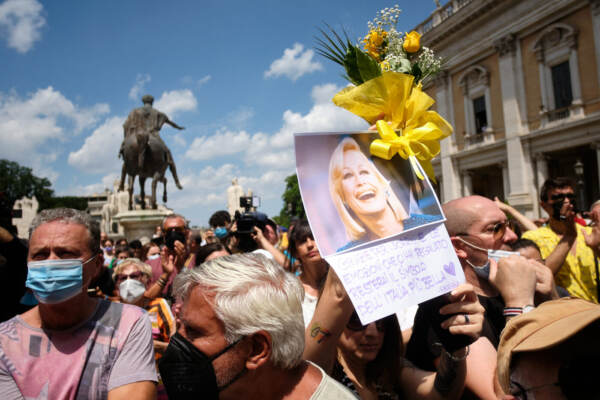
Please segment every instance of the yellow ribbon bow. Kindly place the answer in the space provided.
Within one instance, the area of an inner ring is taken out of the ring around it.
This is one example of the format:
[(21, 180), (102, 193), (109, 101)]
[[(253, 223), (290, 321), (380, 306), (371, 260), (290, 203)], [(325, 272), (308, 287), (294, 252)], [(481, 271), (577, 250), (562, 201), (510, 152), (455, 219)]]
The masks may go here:
[[(424, 179), (420, 169), (417, 164), (417, 160), (430, 179), (435, 182), (435, 178), (431, 159), (440, 153), (439, 141), (452, 134), (452, 127), (447, 121), (434, 111), (427, 110), (435, 101), (422, 91), (420, 87), (413, 87), (414, 76), (393, 72), (385, 72), (380, 76), (370, 80), (358, 86), (345, 88), (332, 99), (334, 103), (365, 119), (371, 124), (377, 121), (377, 127), (380, 137), (371, 143), (370, 150), (372, 155), (389, 160), (397, 153), (403, 158), (409, 160), (416, 174), (420, 179)], [(396, 134), (395, 130), (400, 130), (400, 135)]]

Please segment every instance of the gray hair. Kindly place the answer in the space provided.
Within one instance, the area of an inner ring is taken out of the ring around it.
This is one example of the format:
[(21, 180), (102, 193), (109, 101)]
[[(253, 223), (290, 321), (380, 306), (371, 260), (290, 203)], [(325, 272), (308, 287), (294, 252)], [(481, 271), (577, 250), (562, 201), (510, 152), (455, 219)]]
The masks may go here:
[(89, 243), (89, 248), (93, 254), (97, 254), (101, 252), (100, 245), (100, 228), (99, 223), (92, 218), (89, 214), (79, 210), (68, 208), (55, 208), (53, 209), (47, 209), (42, 211), (35, 216), (31, 223), (29, 231), (29, 237), (30, 241), (33, 233), (40, 225), (56, 221), (59, 221), (63, 223), (69, 223), (83, 225), (87, 230), (90, 238)]
[(184, 216), (180, 214), (172, 213), (174, 214), (170, 214), (164, 217), (161, 224), (161, 229), (164, 230), (164, 226), (167, 220), (171, 219), (178, 218), (182, 219), (184, 223), (186, 229), (189, 229), (189, 225), (188, 222)]
[(225, 325), (225, 338), (230, 344), (242, 337), (251, 335), (261, 330), (268, 332), (272, 340), (272, 353), (271, 360), (276, 367), (290, 369), (301, 363), (304, 346), (304, 328), (302, 306), (304, 291), (300, 281), (293, 275), (287, 272), (277, 263), (259, 254), (239, 254), (216, 258), (197, 267), (183, 271), (176, 277), (173, 286), (173, 291), (176, 297), (185, 300), (196, 286), (200, 286), (215, 294), (214, 301), (214, 312)]

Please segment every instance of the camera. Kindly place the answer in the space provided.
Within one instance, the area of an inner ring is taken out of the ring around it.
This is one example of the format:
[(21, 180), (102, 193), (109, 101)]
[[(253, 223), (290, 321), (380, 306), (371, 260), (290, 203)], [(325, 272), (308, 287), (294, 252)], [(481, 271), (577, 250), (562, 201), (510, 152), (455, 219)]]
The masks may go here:
[(237, 230), (235, 234), (238, 239), (238, 249), (244, 252), (251, 252), (257, 249), (258, 245), (251, 235), (254, 231), (254, 227), (258, 227), (260, 230), (264, 230), (266, 223), (267, 217), (264, 213), (256, 212), (249, 212), (249, 211), (242, 213), (236, 210), (235, 219)]
[(255, 208), (255, 209), (260, 206), (260, 197), (258, 196), (240, 196), (239, 201), (239, 206), (245, 209), (245, 212), (249, 212), (251, 208)]

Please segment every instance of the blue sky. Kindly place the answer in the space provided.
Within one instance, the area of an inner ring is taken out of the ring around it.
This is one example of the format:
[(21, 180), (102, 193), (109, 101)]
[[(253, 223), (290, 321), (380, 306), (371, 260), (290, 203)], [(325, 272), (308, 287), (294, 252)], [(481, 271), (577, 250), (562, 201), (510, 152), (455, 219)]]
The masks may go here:
[[(233, 177), (237, 177), (244, 190), (251, 189), (264, 200), (261, 210), (272, 216), (280, 213), (285, 177), (294, 172), (293, 132), (361, 130), (367, 123), (330, 103), (331, 97), (347, 83), (341, 78), (341, 68), (313, 53), (314, 36), (324, 21), (339, 29), (343, 27), (356, 39), (366, 34), (368, 21), (381, 9), (397, 4), (389, 1), (194, 1), (70, 1), (0, 0), (0, 157), (31, 167), (38, 176), (48, 177), (58, 195), (87, 195), (112, 187), (120, 172), (121, 162), (116, 156), (123, 136), (122, 125), (130, 110), (141, 105), (140, 97), (148, 92), (156, 98), (155, 107), (186, 128), (180, 132), (166, 125), (160, 133), (173, 153), (184, 190), (176, 190), (169, 173), (169, 207), (189, 218), (193, 225), (206, 225), (211, 213), (226, 206), (225, 192)], [(428, 17), (435, 7), (434, 1), (398, 2), (403, 11), (398, 26), (400, 30), (409, 30)]]

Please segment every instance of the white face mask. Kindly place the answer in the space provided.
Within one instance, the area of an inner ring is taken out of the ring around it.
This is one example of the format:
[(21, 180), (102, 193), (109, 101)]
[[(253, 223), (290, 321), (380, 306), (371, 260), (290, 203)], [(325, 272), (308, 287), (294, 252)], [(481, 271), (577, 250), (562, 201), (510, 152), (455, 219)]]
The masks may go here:
[(158, 254), (155, 254), (148, 256), (148, 260), (152, 260), (157, 259), (160, 257), (160, 254), (156, 253)]
[(472, 244), (464, 240), (460, 237), (458, 237), (459, 240), (471, 247), (484, 252), (487, 252), (488, 256), (488, 260), (484, 264), (480, 266), (476, 266), (469, 261), (470, 260), (465, 260), (473, 269), (478, 277), (488, 280), (490, 272), (490, 258), (497, 262), (502, 258), (507, 257), (511, 255), (521, 255), (517, 252), (513, 252), (504, 250), (495, 250), (482, 248)]
[(139, 300), (142, 296), (146, 290), (146, 289), (143, 283), (137, 280), (133, 279), (127, 279), (119, 284), (119, 290), (120, 296), (124, 302), (132, 304)]

